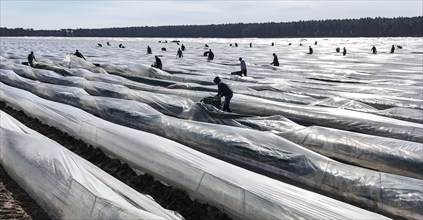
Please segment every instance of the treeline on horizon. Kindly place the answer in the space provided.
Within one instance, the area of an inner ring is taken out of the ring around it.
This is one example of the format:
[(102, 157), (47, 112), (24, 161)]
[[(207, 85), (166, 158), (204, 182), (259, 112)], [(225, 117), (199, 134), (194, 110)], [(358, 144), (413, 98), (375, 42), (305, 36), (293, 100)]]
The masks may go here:
[(383, 18), (379, 17), (373, 18), (347, 19), (315, 20), (305, 21), (287, 22), (249, 23), (198, 25), (160, 26), (151, 27), (147, 26), (139, 27), (108, 28), (94, 29), (72, 29), (50, 30), (38, 30), (18, 28), (11, 29), (3, 27), (0, 28), (0, 36), (44, 36), (67, 37), (182, 37), (195, 38), (199, 37), (208, 38), (247, 38), (251, 37), (264, 38), (299, 37), (423, 37), (423, 16), (412, 17)]

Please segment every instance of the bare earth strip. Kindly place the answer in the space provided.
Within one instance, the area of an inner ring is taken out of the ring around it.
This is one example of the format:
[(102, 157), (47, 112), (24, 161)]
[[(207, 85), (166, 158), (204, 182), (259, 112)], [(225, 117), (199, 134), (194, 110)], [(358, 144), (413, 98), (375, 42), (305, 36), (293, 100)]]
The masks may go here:
[(49, 219), (48, 215), (42, 210), (20, 186), (9, 177), (1, 164), (0, 167), (0, 219), (18, 219), (22, 220), (41, 219)]

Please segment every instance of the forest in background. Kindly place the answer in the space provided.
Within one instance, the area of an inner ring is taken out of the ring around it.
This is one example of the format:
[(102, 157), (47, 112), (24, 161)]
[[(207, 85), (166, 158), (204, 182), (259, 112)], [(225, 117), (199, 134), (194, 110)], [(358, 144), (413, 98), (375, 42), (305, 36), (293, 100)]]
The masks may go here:
[(289, 22), (247, 23), (196, 25), (158, 26), (126, 27), (87, 29), (36, 30), (32, 29), (0, 27), (0, 36), (44, 36), (67, 37), (179, 37), (196, 38), (200, 37), (207, 38), (269, 38), (298, 37), (423, 37), (423, 16), (409, 17), (385, 18), (380, 17), (372, 18), (348, 19), (314, 20)]

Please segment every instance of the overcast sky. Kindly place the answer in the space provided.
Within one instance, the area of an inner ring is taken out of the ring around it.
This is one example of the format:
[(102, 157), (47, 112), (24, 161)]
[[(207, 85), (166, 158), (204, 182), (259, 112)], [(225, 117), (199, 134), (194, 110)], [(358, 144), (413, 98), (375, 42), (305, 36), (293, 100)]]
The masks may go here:
[(223, 0), (217, 1), (203, 1), (199, 0), (183, 1), (176, 0), (170, 1), (114, 0), (87, 0), (83, 1), (59, 0), (0, 0), (0, 26), (10, 28), (56, 29), (69, 28), (94, 28), (117, 27), (147, 26), (209, 24), (236, 23), (284, 22), (317, 19), (336, 19), (370, 17), (395, 17), (402, 16), (406, 17), (417, 16), (422, 16), (423, 0), (401, 1), (382, 0), (374, 1), (359, 0), (349, 1), (339, 0), (323, 1), (319, 0), (305, 1), (286, 1), (282, 0), (274, 1), (227, 1)]

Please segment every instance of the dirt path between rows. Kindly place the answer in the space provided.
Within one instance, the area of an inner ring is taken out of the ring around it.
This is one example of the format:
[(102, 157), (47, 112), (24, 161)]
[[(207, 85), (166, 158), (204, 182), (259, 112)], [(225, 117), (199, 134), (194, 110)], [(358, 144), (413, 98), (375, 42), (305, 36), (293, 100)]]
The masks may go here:
[[(53, 127), (43, 124), (36, 119), (31, 118), (25, 115), (22, 111), (18, 111), (6, 106), (4, 102), (0, 102), (0, 109), (7, 113), (30, 128), (35, 130), (51, 139), (84, 158), (116, 178), (120, 180), (141, 193), (151, 195), (159, 204), (165, 208), (179, 212), (186, 220), (210, 219), (223, 220), (230, 219), (227, 215), (216, 208), (191, 199), (186, 192), (163, 184), (147, 174), (141, 175), (137, 175), (126, 163), (122, 163), (117, 159), (111, 159), (104, 154), (100, 149), (89, 146), (85, 143), (70, 136)], [(0, 172), (0, 219), (48, 219), (48, 217), (36, 204), (6, 173), (3, 168), (3, 173)], [(14, 187), (10, 187), (13, 182)], [(1, 186), (6, 184), (6, 188)], [(22, 194), (26, 194), (24, 199)]]

